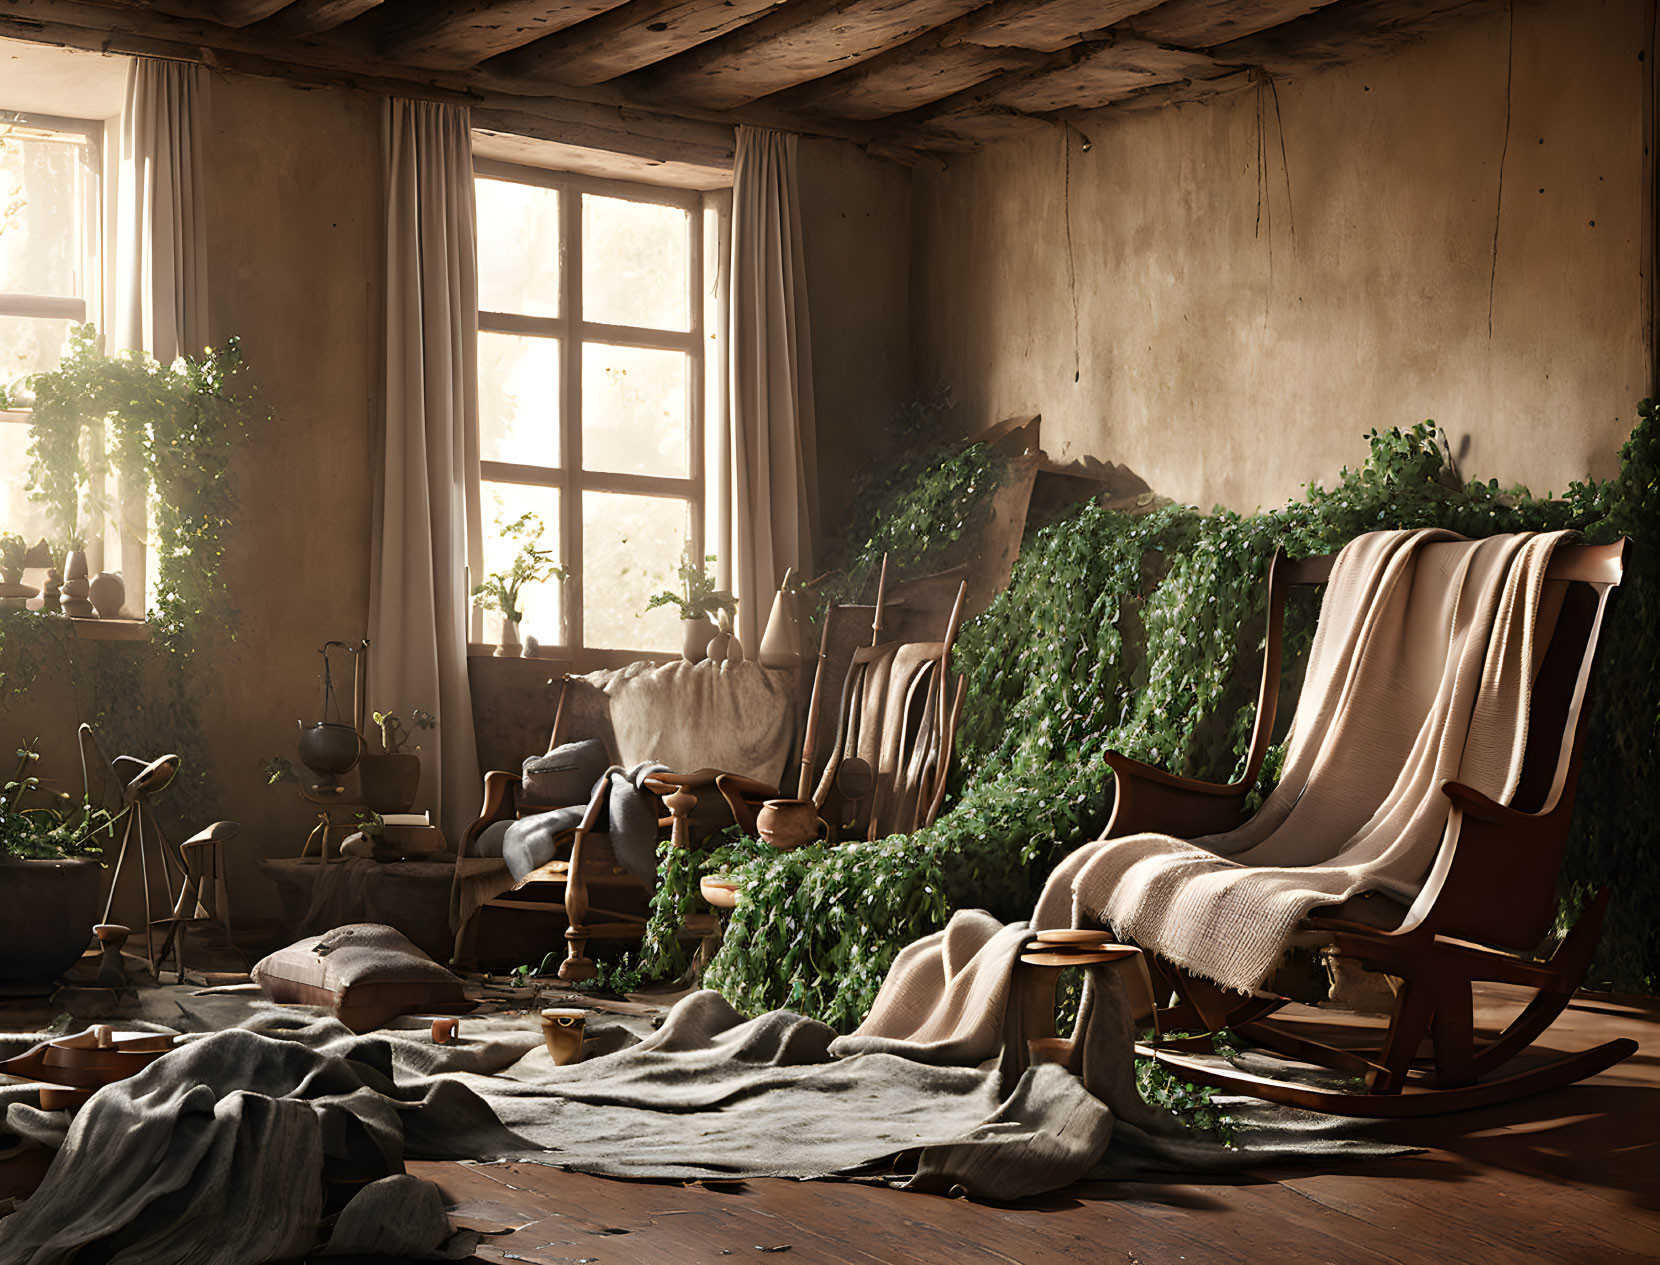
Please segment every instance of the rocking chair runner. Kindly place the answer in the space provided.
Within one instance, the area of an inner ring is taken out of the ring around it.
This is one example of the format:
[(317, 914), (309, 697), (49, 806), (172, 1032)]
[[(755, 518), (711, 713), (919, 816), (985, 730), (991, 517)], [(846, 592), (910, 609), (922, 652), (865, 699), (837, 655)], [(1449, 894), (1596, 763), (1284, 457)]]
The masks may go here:
[[(1303, 927), (1326, 936), (1339, 954), (1400, 981), (1391, 1019), (1380, 1048), (1356, 1051), (1323, 1044), (1268, 1018), (1290, 1001), (1263, 991), (1245, 999), (1164, 963), (1152, 964), (1177, 1001), (1158, 1015), (1160, 1030), (1231, 1028), (1245, 1039), (1287, 1058), (1364, 1076), (1365, 1092), (1342, 1092), (1242, 1073), (1230, 1066), (1188, 1057), (1195, 1042), (1161, 1044), (1150, 1051), (1186, 1079), (1309, 1109), (1372, 1117), (1422, 1115), (1481, 1106), (1568, 1084), (1599, 1072), (1635, 1052), (1635, 1042), (1619, 1040), (1517, 1072), (1494, 1077), (1549, 1027), (1584, 979), (1608, 902), (1608, 890), (1599, 891), (1546, 961), (1530, 956), (1551, 929), (1557, 885), (1583, 752), (1589, 682), (1610, 593), (1621, 581), (1627, 541), (1604, 546), (1561, 546), (1549, 560), (1546, 580), (1564, 582), (1565, 594), (1533, 686), (1519, 785), (1508, 806), (1456, 781), (1444, 783), (1448, 827), (1413, 917), (1376, 917), (1381, 900), (1363, 897), (1311, 912)], [(1193, 839), (1235, 827), (1269, 746), (1279, 685), (1284, 605), (1289, 585), (1324, 583), (1334, 559), (1319, 558), (1293, 563), (1278, 555), (1270, 568), (1266, 661), (1245, 775), (1226, 786), (1179, 777), (1115, 753), (1107, 757), (1117, 777), (1115, 809), (1104, 839), (1152, 831)], [(1480, 980), (1531, 987), (1535, 996), (1503, 1031), (1483, 1044), (1476, 1041), (1471, 985)], [(1418, 1063), (1419, 1048), (1427, 1037), (1433, 1050), (1432, 1067)]]

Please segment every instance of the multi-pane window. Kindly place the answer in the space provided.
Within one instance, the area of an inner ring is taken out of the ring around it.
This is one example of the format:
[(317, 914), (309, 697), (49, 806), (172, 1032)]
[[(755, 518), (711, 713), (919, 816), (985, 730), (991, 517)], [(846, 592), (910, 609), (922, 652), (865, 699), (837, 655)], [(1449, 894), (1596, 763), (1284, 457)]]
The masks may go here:
[(528, 511), (536, 514), (568, 578), (525, 591), (523, 632), (551, 645), (574, 649), (675, 650), (681, 635), (672, 607), (642, 613), (651, 594), (672, 587), (683, 552), (702, 553), (704, 484), (700, 195), (480, 160), (476, 162), (479, 267), (479, 419), (485, 571), (504, 570), (519, 543), (499, 530)]
[[(0, 112), (0, 380), (17, 403), (27, 404), (26, 378), (33, 373), (57, 368), (71, 326), (98, 318), (100, 281), (100, 122)], [(31, 541), (53, 533), (42, 506), (30, 500), (25, 490), (29, 415), (26, 407), (0, 412), (0, 531), (14, 532)]]

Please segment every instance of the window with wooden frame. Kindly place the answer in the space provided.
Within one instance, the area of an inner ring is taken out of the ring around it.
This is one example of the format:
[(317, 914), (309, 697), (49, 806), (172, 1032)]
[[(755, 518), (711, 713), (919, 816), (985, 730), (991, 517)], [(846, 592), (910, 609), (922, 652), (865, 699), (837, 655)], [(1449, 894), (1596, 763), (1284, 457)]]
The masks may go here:
[[(675, 587), (682, 555), (703, 556), (705, 495), (703, 237), (701, 194), (476, 159), (479, 322), (479, 429), (484, 571), (505, 571), (522, 540), (503, 531), (528, 513), (540, 520), (542, 547), (551, 549), (567, 576), (525, 589), (523, 633), (556, 650), (674, 651), (682, 640), (674, 608), (644, 609), (651, 594)], [(495, 640), (496, 619), (475, 616), (474, 640)]]
[[(30, 411), (26, 381), (30, 375), (57, 368), (73, 326), (101, 319), (102, 122), (0, 111), (0, 380), (18, 407), (0, 412), (0, 531), (16, 533), (30, 542), (55, 534), (42, 505), (29, 498), (27, 486)], [(91, 497), (87, 508), (93, 520), (81, 525), (94, 569), (102, 569), (102, 510), (110, 507)]]

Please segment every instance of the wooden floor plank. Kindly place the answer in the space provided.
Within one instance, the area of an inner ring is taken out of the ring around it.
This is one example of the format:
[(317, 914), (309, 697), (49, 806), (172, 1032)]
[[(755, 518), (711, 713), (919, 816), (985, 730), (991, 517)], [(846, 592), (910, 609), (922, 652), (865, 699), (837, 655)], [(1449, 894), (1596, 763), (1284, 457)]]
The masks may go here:
[[(1086, 1183), (1040, 1198), (1002, 1207), (863, 1184), (769, 1180), (706, 1186), (616, 1181), (531, 1164), (410, 1162), (409, 1170), (437, 1182), (458, 1214), (517, 1228), (486, 1240), (476, 1259), (492, 1262), (700, 1265), (776, 1256), (783, 1261), (902, 1265), (1034, 1265), (1111, 1262), (1115, 1265), (1295, 1265), (1342, 1261), (1346, 1265), (1509, 1265), (1513, 1262), (1622, 1262), (1660, 1259), (1660, 1002), (1595, 996), (1577, 999), (1550, 1036), (1553, 1049), (1576, 1050), (1619, 1036), (1634, 1036), (1643, 1046), (1635, 1057), (1581, 1086), (1457, 1117), (1363, 1125), (1366, 1135), (1427, 1148), (1419, 1154), (1353, 1164), (1282, 1166), (1222, 1177), (1144, 1175), (1135, 1180)], [(1500, 1023), (1517, 998), (1497, 989), (1482, 997), (1483, 1021)]]

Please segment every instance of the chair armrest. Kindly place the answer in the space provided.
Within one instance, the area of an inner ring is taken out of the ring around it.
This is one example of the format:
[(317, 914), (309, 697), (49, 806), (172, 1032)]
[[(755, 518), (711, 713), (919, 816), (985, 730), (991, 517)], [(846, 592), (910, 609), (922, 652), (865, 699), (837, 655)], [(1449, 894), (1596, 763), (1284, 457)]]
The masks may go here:
[(1462, 810), (1466, 818), (1497, 826), (1509, 826), (1538, 820), (1546, 814), (1524, 812), (1499, 803), (1480, 791), (1465, 784), (1450, 781), (1443, 784), (1442, 791), (1454, 806)]
[(494, 770), (485, 773), (483, 801), (478, 818), (465, 830), (457, 849), (458, 858), (468, 855), (468, 848), (483, 830), (496, 821), (512, 819), (517, 813), (517, 788), (522, 780), (520, 775), (505, 771)]
[(1226, 831), (1239, 824), (1244, 798), (1250, 786), (1246, 783), (1218, 784), (1178, 776), (1117, 752), (1109, 752), (1104, 756), (1116, 779), (1114, 812), (1104, 838), (1155, 831), (1181, 838), (1193, 838)]

